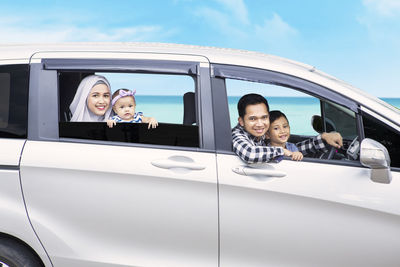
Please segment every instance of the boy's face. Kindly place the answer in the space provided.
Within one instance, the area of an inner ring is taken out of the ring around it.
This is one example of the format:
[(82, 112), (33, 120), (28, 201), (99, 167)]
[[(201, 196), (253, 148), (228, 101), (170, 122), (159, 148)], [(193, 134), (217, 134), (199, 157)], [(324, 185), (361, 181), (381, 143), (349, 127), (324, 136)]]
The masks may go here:
[(271, 123), (267, 133), (270, 139), (270, 143), (272, 146), (276, 146), (285, 147), (286, 143), (288, 140), (290, 136), (290, 127), (288, 121), (282, 116), (281, 116), (272, 123)]
[(246, 107), (245, 114), (243, 118), (239, 117), (239, 123), (247, 132), (256, 137), (260, 137), (264, 136), (267, 131), (269, 127), (269, 114), (266, 105), (263, 103), (258, 103), (260, 104), (249, 105)]
[(125, 96), (127, 97), (122, 97), (119, 99), (117, 101), (114, 105), (113, 108), (114, 112), (123, 120), (129, 120), (133, 119), (135, 112), (135, 101), (133, 97), (131, 96)]

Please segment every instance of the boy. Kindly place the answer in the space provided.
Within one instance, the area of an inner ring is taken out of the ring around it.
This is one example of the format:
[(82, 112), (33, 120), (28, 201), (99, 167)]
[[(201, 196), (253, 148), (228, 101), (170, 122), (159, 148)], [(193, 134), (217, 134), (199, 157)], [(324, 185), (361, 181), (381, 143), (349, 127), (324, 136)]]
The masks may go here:
[(274, 110), (269, 113), (270, 126), (265, 136), (270, 139), (267, 142), (268, 146), (281, 147), (284, 149), (284, 155), (289, 156), (294, 160), (299, 161), (303, 159), (303, 155), (298, 149), (294, 143), (288, 142), (290, 135), (290, 126), (287, 118), (285, 114), (278, 110)]

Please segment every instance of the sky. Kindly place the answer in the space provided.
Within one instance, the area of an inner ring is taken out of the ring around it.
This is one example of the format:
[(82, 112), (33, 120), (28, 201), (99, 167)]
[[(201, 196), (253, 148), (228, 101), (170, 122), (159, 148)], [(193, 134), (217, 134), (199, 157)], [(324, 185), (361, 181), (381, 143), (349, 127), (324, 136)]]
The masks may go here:
[(105, 41), (110, 42), (164, 42), (251, 50), (279, 56), (306, 63), (378, 97), (400, 97), (400, 0), (230, 0), (89, 0), (0, 0), (0, 43), (67, 42)]

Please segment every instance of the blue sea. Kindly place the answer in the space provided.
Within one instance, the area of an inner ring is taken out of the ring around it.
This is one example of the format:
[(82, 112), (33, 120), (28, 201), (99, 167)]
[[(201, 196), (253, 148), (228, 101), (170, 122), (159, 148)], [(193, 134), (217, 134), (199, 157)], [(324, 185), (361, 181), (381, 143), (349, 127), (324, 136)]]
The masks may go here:
[[(270, 106), (270, 110), (280, 110), (285, 113), (288, 118), (291, 128), (291, 133), (310, 135), (316, 134), (311, 125), (311, 118), (313, 115), (320, 114), (320, 107), (319, 100), (309, 97), (268, 97), (268, 101)], [(183, 119), (183, 101), (182, 96), (144, 96), (136, 95), (136, 101), (137, 105), (136, 110), (143, 112), (145, 116), (155, 117), (159, 122), (178, 123), (182, 123)], [(237, 123), (238, 114), (237, 111), (237, 103), (240, 97), (229, 97), (228, 102), (230, 115), (231, 127), (234, 127)], [(400, 109), (400, 98), (380, 98), (384, 101)]]

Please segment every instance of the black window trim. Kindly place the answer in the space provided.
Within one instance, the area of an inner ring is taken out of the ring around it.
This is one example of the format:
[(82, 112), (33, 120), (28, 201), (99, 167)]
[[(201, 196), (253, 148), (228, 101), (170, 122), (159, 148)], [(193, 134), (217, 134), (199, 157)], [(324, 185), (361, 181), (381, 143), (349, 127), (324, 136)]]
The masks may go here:
[(143, 59), (138, 60), (136, 59), (61, 59), (54, 58), (50, 59), (42, 59), (43, 69), (48, 70), (91, 70), (109, 72), (115, 71), (120, 72), (127, 71), (139, 73), (157, 73), (176, 74), (199, 75), (199, 63), (190, 61), (161, 60)]

